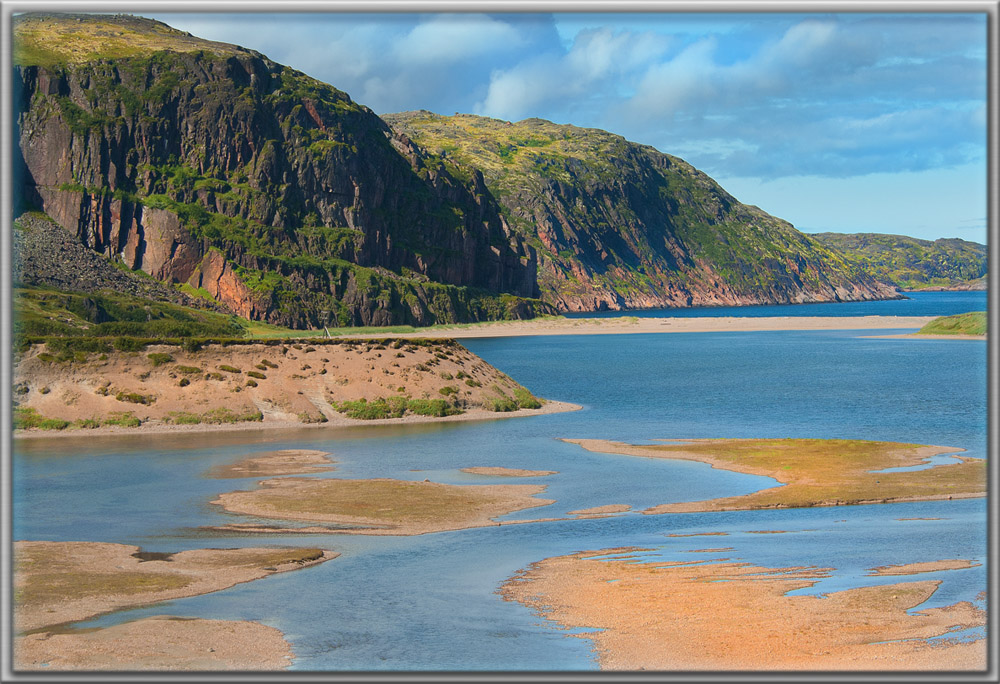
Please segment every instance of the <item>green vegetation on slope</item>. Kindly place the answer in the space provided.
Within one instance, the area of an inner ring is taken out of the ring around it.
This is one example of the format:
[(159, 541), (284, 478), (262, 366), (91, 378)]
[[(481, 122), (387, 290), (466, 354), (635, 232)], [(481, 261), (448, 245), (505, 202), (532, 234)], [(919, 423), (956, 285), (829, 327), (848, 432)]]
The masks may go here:
[(905, 236), (867, 233), (855, 234), (822, 233), (811, 236), (816, 240), (842, 251), (848, 259), (881, 280), (893, 283), (905, 290), (917, 290), (929, 287), (951, 287), (980, 281), (984, 290), (987, 271), (987, 253), (984, 245), (955, 238), (928, 241)]
[(135, 56), (155, 51), (196, 52), (206, 50), (220, 55), (249, 54), (247, 50), (231, 45), (200, 39), (156, 21), (123, 15), (78, 15), (56, 14), (37, 14), (15, 17), (17, 40), (13, 42), (13, 65), (36, 65), (48, 67)]
[(919, 330), (917, 334), (942, 334), (987, 335), (987, 312), (980, 311), (937, 318), (931, 321)]
[(389, 123), (430, 152), (425, 162), (460, 177), (480, 170), (489, 189), (500, 200), (506, 219), (541, 254), (539, 278), (544, 300), (566, 304), (604, 299), (609, 305), (646, 306), (668, 301), (681, 305), (711, 301), (714, 296), (730, 297), (732, 301), (793, 301), (801, 291), (832, 293), (833, 287), (857, 285), (879, 289), (865, 273), (843, 259), (841, 255), (757, 208), (740, 204), (706, 175), (680, 159), (601, 130), (554, 124), (540, 119), (511, 122), (469, 115), (442, 116), (424, 111), (385, 115)]
[(99, 293), (68, 292), (44, 288), (13, 288), (13, 337), (48, 337), (52, 336), (93, 337), (239, 337), (245, 334), (246, 322), (235, 316), (201, 310), (110, 291)]

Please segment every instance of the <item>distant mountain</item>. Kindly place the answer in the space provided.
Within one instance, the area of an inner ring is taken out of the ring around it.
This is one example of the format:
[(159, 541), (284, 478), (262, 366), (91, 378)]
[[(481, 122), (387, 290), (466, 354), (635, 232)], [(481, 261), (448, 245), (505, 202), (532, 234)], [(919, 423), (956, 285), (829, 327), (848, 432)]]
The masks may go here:
[(19, 15), (13, 18), (14, 190), (22, 208), (41, 210), (85, 246), (115, 262), (176, 287), (182, 285), (241, 317), (288, 326), (424, 324), (533, 316), (558, 310), (859, 300), (895, 297), (894, 291), (833, 250), (758, 209), (740, 204), (708, 177), (681, 160), (605, 132), (530, 119), (516, 124), (469, 116), (441, 117), (424, 112), (388, 117), (393, 127), (339, 90), (241, 47), (203, 40), (151, 20), (121, 15)]
[(984, 245), (955, 238), (930, 241), (896, 235), (865, 233), (855, 234), (822, 233), (811, 236), (818, 241), (843, 252), (849, 260), (881, 280), (893, 283), (904, 290), (939, 289), (972, 290), (985, 290), (987, 286), (987, 251)]
[(394, 128), (428, 151), (427, 163), (460, 178), (482, 173), (487, 188), (496, 197), (509, 223), (539, 254), (538, 278), (542, 298), (563, 310), (623, 309), (668, 306), (727, 305), (864, 300), (898, 297), (891, 286), (881, 283), (829, 247), (794, 229), (789, 223), (736, 200), (709, 177), (682, 160), (607, 132), (531, 119), (516, 123), (469, 115), (441, 116), (423, 110), (382, 116)]

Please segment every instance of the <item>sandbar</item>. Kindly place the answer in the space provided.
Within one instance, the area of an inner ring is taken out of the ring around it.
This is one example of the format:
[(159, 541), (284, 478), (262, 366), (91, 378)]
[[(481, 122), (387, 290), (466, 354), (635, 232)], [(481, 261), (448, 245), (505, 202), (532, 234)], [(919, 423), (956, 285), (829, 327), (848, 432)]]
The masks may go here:
[(568, 514), (580, 517), (602, 517), (611, 514), (631, 511), (631, 506), (624, 504), (609, 504), (579, 510), (569, 511)]
[(684, 444), (636, 445), (596, 439), (563, 439), (591, 451), (654, 458), (693, 460), (721, 469), (773, 478), (781, 484), (745, 495), (701, 501), (662, 504), (645, 510), (647, 514), (849, 505), (982, 497), (986, 494), (986, 459), (956, 456), (957, 462), (914, 471), (877, 472), (885, 469), (921, 465), (931, 456), (964, 451), (954, 447), (857, 440), (813, 439), (703, 439), (681, 440)]
[(330, 531), (346, 534), (407, 535), (499, 525), (493, 518), (516, 511), (551, 504), (555, 501), (535, 498), (547, 488), (543, 485), (450, 485), (425, 481), (420, 482), (382, 478), (357, 480), (328, 478), (283, 478), (262, 481), (260, 489), (224, 493), (211, 503), (219, 505), (229, 512), (265, 518), (342, 524), (348, 527)]
[(13, 546), (14, 625), (17, 631), (26, 631), (79, 620), (117, 610), (216, 591), (273, 574), (301, 568), (335, 558), (339, 554), (321, 549), (291, 548), (196, 549), (166, 554), (142, 552), (138, 546), (99, 542), (16, 541)]
[(960, 628), (985, 626), (986, 613), (968, 602), (908, 614), (932, 595), (941, 582), (928, 580), (845, 590), (821, 596), (787, 596), (788, 592), (810, 586), (832, 571), (826, 568), (765, 568), (743, 563), (640, 563), (633, 558), (607, 559), (617, 548), (545, 559), (507, 581), (499, 591), (505, 599), (520, 602), (566, 627), (603, 630), (580, 635), (593, 641), (602, 670), (983, 670), (986, 666), (986, 639), (967, 642), (927, 641)]
[(221, 479), (228, 479), (252, 477), (265, 477), (282, 475), (305, 474), (334, 470), (329, 453), (316, 450), (298, 450), (291, 449), (260, 453), (243, 459), (236, 463), (214, 467), (206, 473), (206, 477)]
[[(454, 327), (424, 329), (410, 333), (393, 333), (393, 337), (439, 339), (502, 337), (545, 335), (570, 335), (730, 332), (812, 330), (847, 330), (920, 328), (936, 318), (932, 316), (797, 316), (775, 317), (650, 317), (623, 316), (619, 317), (569, 318), (543, 318), (527, 320), (493, 322)], [(341, 337), (360, 339), (380, 337), (372, 334), (358, 335), (346, 334)]]
[(506, 477), (536, 477), (557, 474), (557, 471), (549, 471), (522, 469), (515, 469), (503, 467), (469, 467), (459, 469), (462, 472), (479, 475)]
[(890, 576), (909, 575), (947, 570), (970, 568), (980, 566), (981, 564), (970, 560), (962, 559), (945, 559), (947, 560), (932, 561), (875, 567), (871, 569), (870, 575)]
[(293, 656), (291, 648), (279, 630), (254, 622), (179, 618), (172, 616), (155, 616), (100, 629), (58, 633), (34, 633), (16, 639), (16, 667), (20, 670), (53, 672), (63, 670), (138, 671), (159, 670), (277, 670), (288, 667)]

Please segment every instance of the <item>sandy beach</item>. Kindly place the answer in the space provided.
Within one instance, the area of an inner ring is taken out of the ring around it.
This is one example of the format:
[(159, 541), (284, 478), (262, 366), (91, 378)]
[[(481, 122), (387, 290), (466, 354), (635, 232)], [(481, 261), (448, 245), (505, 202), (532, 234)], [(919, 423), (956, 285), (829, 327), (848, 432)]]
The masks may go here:
[[(642, 317), (630, 316), (599, 318), (545, 318), (515, 321), (503, 321), (456, 327), (431, 328), (410, 333), (394, 333), (392, 337), (441, 339), (529, 336), (534, 335), (570, 335), (727, 332), (816, 330), (867, 330), (912, 328), (918, 329), (937, 317), (929, 316), (870, 316), (711, 317)], [(385, 335), (344, 335), (345, 338), (370, 339)]]
[(602, 670), (856, 670), (983, 670), (986, 666), (986, 639), (962, 643), (947, 639), (928, 641), (958, 629), (985, 625), (986, 612), (966, 602), (911, 614), (907, 611), (929, 599), (941, 581), (927, 580), (844, 590), (820, 596), (787, 596), (788, 592), (812, 586), (818, 578), (829, 576), (831, 569), (810, 567), (766, 568), (738, 562), (642, 563), (631, 557), (592, 559), (614, 553), (630, 554), (634, 549), (608, 549), (546, 559), (508, 580), (500, 591), (505, 599), (519, 601), (567, 628), (588, 628), (587, 638), (593, 639)]

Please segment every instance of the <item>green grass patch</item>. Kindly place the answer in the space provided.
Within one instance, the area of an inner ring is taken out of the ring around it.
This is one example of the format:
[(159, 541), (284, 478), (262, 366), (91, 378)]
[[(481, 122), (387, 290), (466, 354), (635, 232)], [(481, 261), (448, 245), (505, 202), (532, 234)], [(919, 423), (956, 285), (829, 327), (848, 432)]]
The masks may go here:
[(987, 332), (987, 313), (982, 311), (968, 313), (936, 318), (920, 329), (917, 334), (938, 334), (947, 335), (951, 334), (980, 335), (986, 336)]

